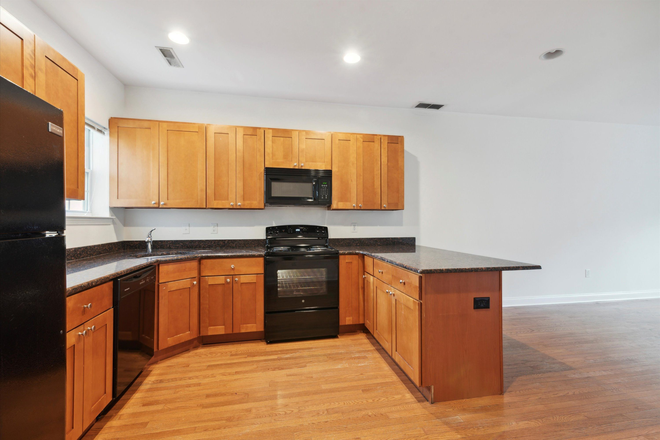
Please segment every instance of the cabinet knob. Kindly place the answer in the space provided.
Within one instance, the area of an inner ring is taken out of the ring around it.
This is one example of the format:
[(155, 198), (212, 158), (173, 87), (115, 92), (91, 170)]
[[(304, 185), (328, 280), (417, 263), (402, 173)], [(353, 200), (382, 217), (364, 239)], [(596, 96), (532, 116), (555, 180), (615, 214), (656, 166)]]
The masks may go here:
[(302, 164), (299, 166), (304, 167), (304, 163), (300, 163)]
[(156, 201), (152, 201), (151, 204), (154, 205), (156, 204)]
[(235, 282), (238, 282), (240, 280), (237, 278), (235, 278)]
[(230, 278), (227, 278), (226, 281), (228, 283), (231, 281)]
[(165, 202), (160, 202), (161, 207), (163, 205), (165, 205)]
[(359, 204), (359, 208), (362, 208), (362, 204)]
[(86, 336), (87, 332), (87, 330), (83, 330), (82, 332), (78, 332), (79, 337), (80, 336), (84, 336), (82, 337)]
[(91, 332), (95, 331), (95, 325), (91, 326), (93, 327), (89, 327), (88, 326), (87, 331)]
[(93, 308), (92, 307), (92, 303), (90, 303), (86, 305), (81, 306), (84, 308), (89, 309)]
[(399, 283), (405, 285), (405, 281), (403, 280), (398, 281), (401, 282)]
[(297, 167), (297, 163), (294, 163), (293, 166), (296, 167)]
[(366, 275), (363, 275), (363, 279), (366, 279)]
[(232, 264), (230, 267), (232, 268), (230, 269), (235, 269), (235, 265)]
[(231, 201), (230, 206), (234, 206), (234, 203), (232, 202)]
[(387, 205), (383, 205), (383, 208), (387, 208)]
[(382, 270), (378, 270), (379, 273), (383, 273), (383, 271)]
[(196, 285), (197, 283), (197, 281), (193, 281), (193, 283), (191, 284)]
[(241, 206), (241, 203), (239, 201), (238, 206)]

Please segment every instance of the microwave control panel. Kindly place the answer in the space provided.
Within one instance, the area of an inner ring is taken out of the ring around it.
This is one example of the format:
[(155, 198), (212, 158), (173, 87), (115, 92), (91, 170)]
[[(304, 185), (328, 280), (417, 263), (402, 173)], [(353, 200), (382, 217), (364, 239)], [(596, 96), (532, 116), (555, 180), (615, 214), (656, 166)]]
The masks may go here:
[(318, 196), (319, 202), (329, 202), (330, 200), (330, 180), (324, 179), (319, 179), (318, 182)]

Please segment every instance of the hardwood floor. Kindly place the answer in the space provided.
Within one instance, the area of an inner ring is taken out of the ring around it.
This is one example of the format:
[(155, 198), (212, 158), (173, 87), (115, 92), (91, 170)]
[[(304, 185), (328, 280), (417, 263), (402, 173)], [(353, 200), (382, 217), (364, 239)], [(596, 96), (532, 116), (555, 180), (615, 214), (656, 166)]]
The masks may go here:
[(267, 345), (261, 341), (205, 346), (151, 366), (115, 407), (91, 429), (84, 439), (307, 439), (314, 438), (337, 439), (628, 439), (643, 440), (660, 439), (660, 300), (512, 308), (504, 309), (504, 355), (505, 395), (429, 405), (372, 338), (365, 334), (349, 334), (336, 339)]

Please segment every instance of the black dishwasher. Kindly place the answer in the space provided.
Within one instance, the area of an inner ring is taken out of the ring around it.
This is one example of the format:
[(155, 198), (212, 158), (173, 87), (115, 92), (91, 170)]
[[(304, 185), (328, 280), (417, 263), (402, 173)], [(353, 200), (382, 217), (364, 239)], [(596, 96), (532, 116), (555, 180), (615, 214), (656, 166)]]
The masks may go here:
[(119, 398), (139, 375), (154, 354), (155, 328), (156, 276), (156, 268), (152, 266), (135, 272), (115, 280), (114, 285), (114, 347), (113, 370), (113, 398)]

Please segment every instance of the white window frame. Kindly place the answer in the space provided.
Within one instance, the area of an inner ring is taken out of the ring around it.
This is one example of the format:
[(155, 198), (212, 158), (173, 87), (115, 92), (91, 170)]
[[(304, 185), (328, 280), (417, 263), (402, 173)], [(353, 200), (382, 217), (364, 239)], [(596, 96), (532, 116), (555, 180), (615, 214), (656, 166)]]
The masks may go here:
[(76, 209), (71, 209), (71, 203), (79, 202), (79, 200), (71, 199), (65, 199), (65, 205), (66, 215), (79, 216), (91, 215), (91, 181), (93, 145), (93, 137), (91, 131), (94, 128), (87, 124), (85, 126), (85, 186), (83, 204), (83, 209), (80, 210)]

